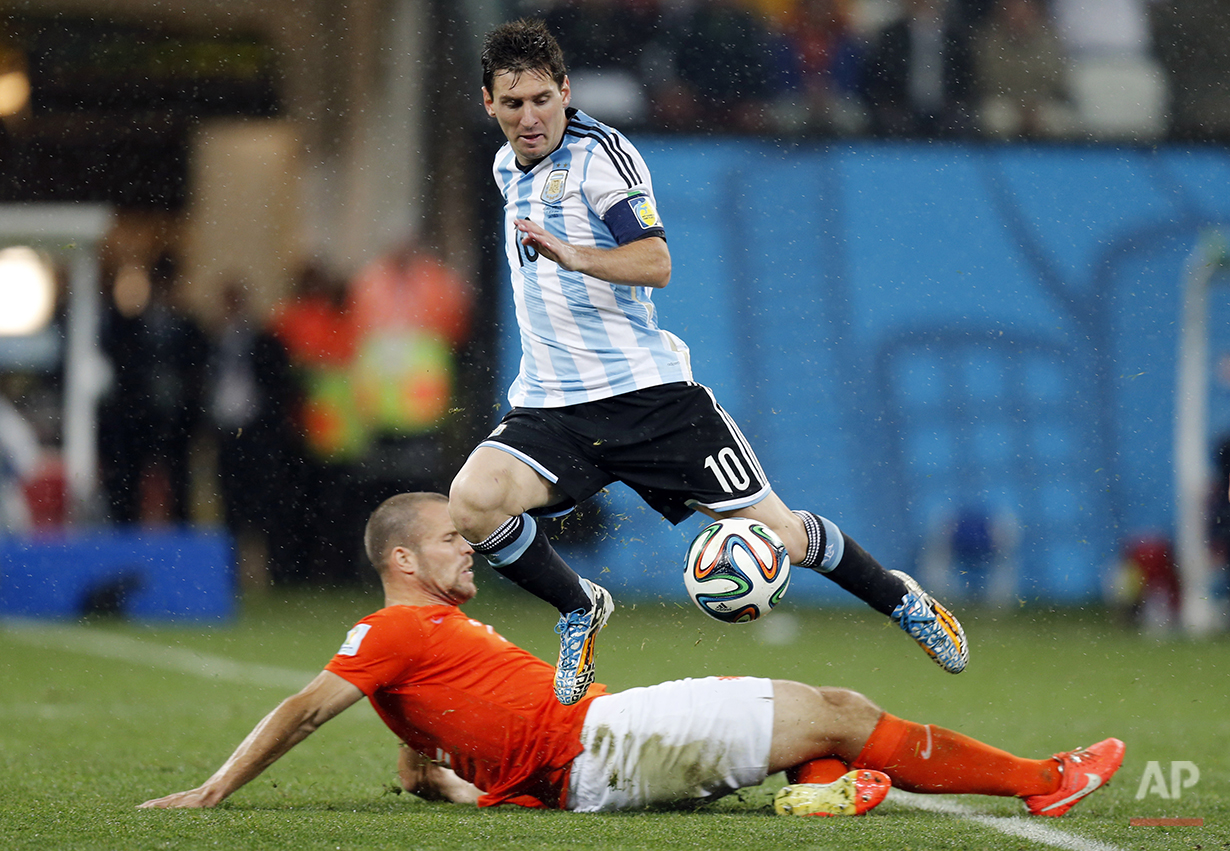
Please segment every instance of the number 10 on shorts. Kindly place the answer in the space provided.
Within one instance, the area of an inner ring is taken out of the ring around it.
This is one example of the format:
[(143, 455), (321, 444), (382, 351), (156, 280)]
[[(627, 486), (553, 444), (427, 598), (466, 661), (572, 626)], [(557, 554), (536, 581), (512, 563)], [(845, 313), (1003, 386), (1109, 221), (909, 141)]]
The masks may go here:
[(704, 466), (713, 473), (720, 487), (727, 493), (732, 493), (746, 489), (751, 484), (751, 479), (741, 459), (731, 447), (725, 447), (717, 453), (716, 457), (711, 455), (705, 459)]

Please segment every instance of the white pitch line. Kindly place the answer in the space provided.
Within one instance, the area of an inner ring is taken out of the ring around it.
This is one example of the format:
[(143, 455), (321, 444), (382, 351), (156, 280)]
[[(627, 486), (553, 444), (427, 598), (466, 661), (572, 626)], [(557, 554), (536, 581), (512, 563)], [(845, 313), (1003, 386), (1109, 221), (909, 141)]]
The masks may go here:
[(1117, 846), (1097, 840), (1076, 836), (1042, 823), (1039, 817), (1003, 817), (987, 815), (962, 805), (928, 795), (914, 794), (895, 789), (889, 792), (889, 801), (924, 810), (950, 814), (985, 826), (1005, 834), (1068, 851), (1124, 851)]
[(298, 671), (282, 667), (240, 662), (198, 651), (150, 643), (131, 637), (78, 626), (53, 625), (29, 621), (5, 621), (2, 629), (6, 636), (30, 646), (54, 648), (104, 658), (118, 660), (231, 683), (300, 690), (319, 673)]

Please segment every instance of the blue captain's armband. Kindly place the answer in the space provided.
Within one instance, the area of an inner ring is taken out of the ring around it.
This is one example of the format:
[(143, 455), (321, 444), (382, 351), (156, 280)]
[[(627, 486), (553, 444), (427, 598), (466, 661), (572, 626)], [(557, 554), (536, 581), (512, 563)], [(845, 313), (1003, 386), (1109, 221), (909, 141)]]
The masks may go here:
[(608, 210), (603, 219), (618, 245), (623, 245), (650, 236), (665, 237), (665, 231), (651, 198), (645, 193), (632, 195), (617, 202)]

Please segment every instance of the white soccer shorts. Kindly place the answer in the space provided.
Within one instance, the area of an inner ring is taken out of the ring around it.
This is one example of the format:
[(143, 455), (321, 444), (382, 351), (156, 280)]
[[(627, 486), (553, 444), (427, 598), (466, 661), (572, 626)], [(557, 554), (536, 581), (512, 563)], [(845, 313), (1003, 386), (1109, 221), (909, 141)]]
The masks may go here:
[(632, 809), (689, 799), (717, 798), (746, 786), (758, 785), (766, 778), (774, 714), (772, 681), (764, 678), (738, 677), (711, 677), (700, 679), (684, 679), (597, 697), (591, 704), (580, 736), (584, 750), (572, 763), (566, 808), (578, 812), (599, 812)]

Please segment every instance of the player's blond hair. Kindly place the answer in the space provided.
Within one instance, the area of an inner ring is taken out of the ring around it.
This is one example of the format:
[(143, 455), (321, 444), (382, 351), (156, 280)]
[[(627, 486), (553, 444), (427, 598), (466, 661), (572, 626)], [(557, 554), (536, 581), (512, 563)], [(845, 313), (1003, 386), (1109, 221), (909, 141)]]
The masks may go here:
[(399, 494), (387, 499), (371, 514), (364, 531), (364, 546), (367, 557), (377, 571), (383, 575), (389, 554), (395, 547), (401, 546), (417, 551), (422, 532), (420, 525), (420, 516), (424, 506), (432, 503), (447, 503), (447, 496), (432, 492), (413, 492)]

